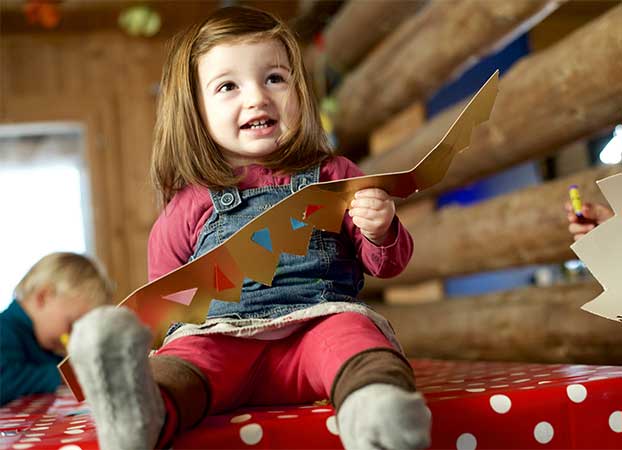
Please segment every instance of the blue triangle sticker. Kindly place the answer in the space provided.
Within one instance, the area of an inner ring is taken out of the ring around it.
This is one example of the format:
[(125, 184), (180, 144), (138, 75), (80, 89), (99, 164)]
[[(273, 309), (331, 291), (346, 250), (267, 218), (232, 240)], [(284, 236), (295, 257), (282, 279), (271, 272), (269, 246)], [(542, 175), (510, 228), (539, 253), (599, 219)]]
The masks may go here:
[(253, 233), (251, 240), (265, 248), (272, 253), (272, 246), (269, 229), (268, 228), (264, 228)]
[(308, 225), (307, 224), (292, 217), (290, 217), (290, 220), (293, 231), (304, 227)]

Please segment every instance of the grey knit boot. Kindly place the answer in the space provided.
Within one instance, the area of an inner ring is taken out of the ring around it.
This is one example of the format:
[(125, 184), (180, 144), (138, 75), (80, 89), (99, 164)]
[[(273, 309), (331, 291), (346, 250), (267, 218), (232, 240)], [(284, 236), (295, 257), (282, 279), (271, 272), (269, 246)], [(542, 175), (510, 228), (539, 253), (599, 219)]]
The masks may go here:
[(158, 387), (153, 379), (148, 361), (148, 353), (152, 338), (149, 330), (141, 324), (135, 315), (129, 309), (105, 306), (94, 309), (75, 323), (68, 348), (68, 352), (77, 376), (94, 416), (99, 444), (101, 450), (152, 450), (156, 445), (165, 417), (164, 404)]
[(415, 392), (409, 392), (395, 386), (387, 384), (376, 383), (368, 385), (353, 392), (344, 400), (338, 412), (337, 417), (340, 438), (346, 450), (371, 450), (375, 449), (392, 450), (399, 450), (427, 448), (430, 444), (430, 435), (431, 417), (421, 393)]

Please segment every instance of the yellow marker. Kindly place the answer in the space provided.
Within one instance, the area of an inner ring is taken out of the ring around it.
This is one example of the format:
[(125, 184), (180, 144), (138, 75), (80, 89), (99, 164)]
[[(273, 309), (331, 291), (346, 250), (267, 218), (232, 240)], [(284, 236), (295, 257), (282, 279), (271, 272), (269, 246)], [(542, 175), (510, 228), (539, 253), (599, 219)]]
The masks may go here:
[(69, 342), (69, 334), (67, 333), (63, 333), (60, 337), (59, 339), (63, 346), (67, 347), (67, 346)]
[(570, 199), (572, 206), (574, 212), (577, 217), (583, 217), (582, 210), (582, 203), (581, 199), (577, 185), (570, 185), (569, 188), (569, 193)]

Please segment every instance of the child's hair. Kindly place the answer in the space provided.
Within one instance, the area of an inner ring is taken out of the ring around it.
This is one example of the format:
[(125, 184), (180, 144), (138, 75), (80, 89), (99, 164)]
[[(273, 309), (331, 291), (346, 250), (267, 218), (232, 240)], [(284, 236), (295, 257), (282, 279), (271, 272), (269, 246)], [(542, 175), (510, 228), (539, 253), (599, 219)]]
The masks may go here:
[(198, 184), (215, 188), (221, 188), (235, 185), (240, 180), (235, 175), (202, 122), (198, 100), (200, 91), (198, 76), (198, 59), (216, 45), (254, 42), (275, 39), (284, 46), (291, 65), (291, 80), (300, 104), (300, 116), (290, 132), (281, 137), (278, 149), (262, 162), (267, 167), (291, 173), (308, 167), (324, 159), (331, 151), (321, 125), (318, 109), (314, 100), (298, 43), (293, 34), (282, 21), (267, 12), (245, 7), (228, 7), (217, 10), (202, 23), (193, 26), (173, 39), (163, 70), (155, 131), (151, 171), (152, 182), (164, 206), (168, 203), (177, 191), (190, 184)]
[(58, 252), (46, 255), (33, 265), (16, 287), (14, 293), (16, 299), (22, 300), (28, 297), (38, 289), (45, 287), (51, 288), (58, 295), (71, 295), (80, 294), (94, 306), (100, 306), (112, 302), (113, 286), (100, 266), (92, 260), (85, 256), (79, 254), (67, 252)]

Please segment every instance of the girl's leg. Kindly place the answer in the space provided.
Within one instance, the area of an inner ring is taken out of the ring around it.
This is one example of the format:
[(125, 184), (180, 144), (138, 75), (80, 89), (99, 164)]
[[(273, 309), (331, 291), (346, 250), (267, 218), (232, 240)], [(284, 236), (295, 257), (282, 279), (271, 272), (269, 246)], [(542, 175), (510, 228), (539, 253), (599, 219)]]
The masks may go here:
[(264, 356), (262, 383), (250, 399), (255, 404), (291, 403), (314, 400), (330, 396), (338, 412), (340, 435), (346, 449), (360, 449), (383, 448), (390, 449), (419, 448), (428, 444), (430, 418), (421, 394), (415, 392), (413, 370), (403, 356), (394, 350), (388, 340), (367, 317), (356, 313), (342, 313), (315, 321), (299, 332), (274, 344)]
[(200, 421), (206, 413), (235, 407), (244, 401), (248, 392), (247, 383), (256, 361), (263, 349), (265, 342), (221, 336), (190, 336), (177, 339), (160, 349), (155, 356), (148, 358), (151, 341), (151, 332), (142, 325), (134, 314), (125, 308), (100, 307), (87, 314), (74, 325), (69, 351), (74, 369), (92, 409), (97, 428), (99, 445), (102, 450), (121, 450), (150, 449), (167, 444), (176, 433), (188, 429)]
[(68, 349), (71, 361), (95, 420), (99, 445), (102, 450), (152, 449), (156, 445), (165, 417), (165, 407), (158, 387), (152, 377), (148, 361), (148, 353), (152, 338), (151, 334), (147, 328), (141, 325), (135, 315), (127, 309), (108, 306), (95, 309), (87, 314), (75, 323)]

